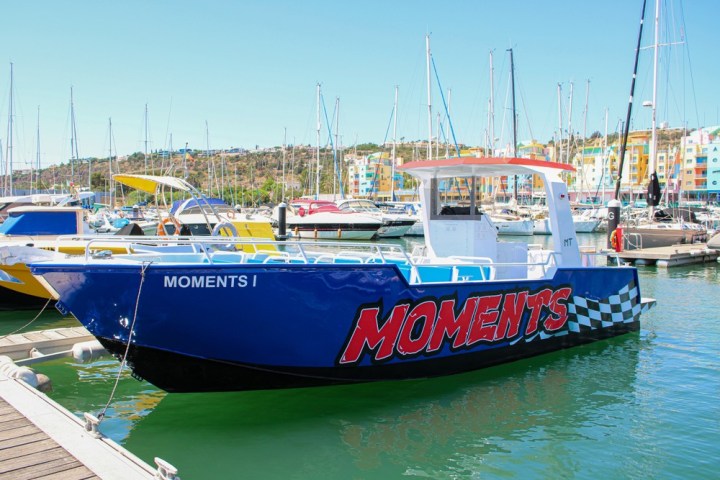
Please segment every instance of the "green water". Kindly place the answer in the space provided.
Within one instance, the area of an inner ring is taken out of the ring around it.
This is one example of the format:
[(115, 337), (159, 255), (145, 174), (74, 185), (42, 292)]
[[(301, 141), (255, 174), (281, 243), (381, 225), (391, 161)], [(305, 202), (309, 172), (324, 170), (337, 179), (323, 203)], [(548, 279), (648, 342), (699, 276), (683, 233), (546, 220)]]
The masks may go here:
[[(458, 479), (551, 478), (699, 478), (717, 478), (720, 467), (720, 305), (718, 294), (720, 269), (714, 264), (661, 270), (650, 267), (640, 267), (641, 293), (658, 299), (658, 307), (645, 316), (639, 333), (480, 371), (437, 379), (293, 390), (211, 394), (167, 394), (124, 373), (100, 430), (151, 464), (156, 455), (177, 466), (183, 479), (251, 478), (256, 479), (383, 479), (406, 478)], [(80, 416), (85, 411), (100, 412), (108, 400), (118, 368), (117, 361), (108, 358), (84, 366), (68, 360), (56, 361), (36, 367), (51, 377), (56, 388), (50, 396)]]

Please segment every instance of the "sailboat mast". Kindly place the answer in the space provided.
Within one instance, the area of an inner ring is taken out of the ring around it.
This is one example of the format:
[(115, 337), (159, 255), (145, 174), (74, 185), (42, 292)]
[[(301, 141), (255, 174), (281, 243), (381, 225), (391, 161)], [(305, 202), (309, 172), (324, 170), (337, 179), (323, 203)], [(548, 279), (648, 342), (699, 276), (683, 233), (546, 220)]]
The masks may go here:
[(294, 192), (295, 184), (294, 180), (295, 160), (295, 138), (294, 136), (293, 141), (291, 153), (291, 170), (290, 175), (291, 193), (294, 198)]
[(660, 1), (656, 0), (654, 43), (653, 89), (652, 106), (652, 131), (650, 155), (650, 163), (648, 173), (652, 173), (656, 171), (657, 151), (657, 128), (656, 117), (657, 95), (657, 78), (658, 68), (659, 46), (659, 27)]
[[(660, 0), (656, 0), (654, 31), (654, 47), (653, 82), (652, 113), (651, 136), (650, 154), (648, 173), (648, 179), (650, 179), (651, 174), (656, 173), (657, 165), (657, 123), (656, 119), (657, 103), (657, 80), (658, 68), (659, 46), (659, 27), (660, 5)], [(653, 202), (648, 202), (649, 216), (651, 220), (654, 218), (654, 207)]]
[(335, 178), (333, 182), (333, 199), (335, 199), (336, 192), (335, 189), (338, 184), (340, 191), (340, 198), (344, 200), (344, 195), (342, 185), (342, 162), (338, 162), (338, 149), (339, 127), (340, 103), (339, 97), (336, 97), (336, 102), (335, 109), (336, 113), (335, 118), (335, 141), (333, 145), (333, 158), (336, 163), (335, 167), (336, 171)]
[(395, 170), (396, 166), (397, 124), (397, 115), (398, 93), (398, 87), (396, 84), (395, 88), (394, 105), (393, 114), (394, 118), (393, 123), (393, 141), (391, 159), (391, 188), (390, 197), (391, 201), (395, 201)]
[(590, 81), (588, 78), (586, 85), (585, 108), (584, 106), (583, 124), (584, 122), (583, 129), (582, 152), (580, 159), (582, 163), (581, 170), (581, 193), (584, 187), (588, 187), (587, 182), (585, 175), (585, 152), (587, 133), (587, 122), (589, 99)]
[(491, 50), (489, 54), (490, 72), (490, 89), (489, 112), (489, 127), (490, 131), (489, 140), (489, 146), (490, 152), (485, 154), (493, 157), (495, 148), (494, 144), (495, 134), (495, 126), (494, 121), (495, 117), (494, 112), (494, 74), (493, 57), (493, 53)]
[(148, 175), (148, 116), (148, 107), (146, 102), (145, 107), (145, 113), (144, 117), (145, 121), (144, 136), (144, 164), (145, 174)]
[[(513, 135), (512, 156), (517, 157), (517, 130), (516, 107), (515, 84), (514, 65), (513, 48), (509, 49), (510, 55), (511, 81), (512, 97), (512, 115)], [(514, 174), (514, 198), (518, 200), (518, 176)]]
[(115, 188), (114, 183), (112, 167), (112, 121), (109, 117), (109, 148), (108, 165), (108, 169), (110, 184), (110, 201), (109, 203), (111, 208), (114, 207), (114, 201), (113, 197)]
[(71, 161), (70, 159), (71, 167), (71, 183), (74, 183), (74, 171), (75, 163), (78, 159), (79, 155), (78, 156), (77, 141), (76, 126), (74, 108), (73, 88), (72, 85), (70, 90), (71, 102)]
[(432, 108), (431, 85), (430, 61), (431, 55), (430, 46), (430, 37), (428, 33), (426, 36), (426, 68), (427, 90), (428, 118), (428, 134), (427, 157), (427, 161), (432, 159)]
[(212, 160), (209, 154), (209, 131), (208, 120), (205, 121), (206, 127), (206, 154), (208, 169), (208, 182), (207, 193), (209, 197), (212, 197), (212, 185), (214, 170), (214, 165)]
[(320, 109), (320, 105), (321, 87), (319, 82), (317, 85), (317, 113), (316, 118), (317, 118), (316, 141), (316, 172), (315, 199), (318, 200), (320, 192), (320, 134), (321, 124)]
[(603, 145), (603, 159), (601, 175), (602, 187), (602, 203), (606, 202), (605, 201), (605, 195), (606, 191), (605, 188), (606, 182), (603, 177), (605, 174), (607, 166), (608, 153), (607, 151), (608, 129), (608, 121), (609, 111), (606, 107), (605, 114), (605, 131)]
[(562, 106), (562, 87), (560, 83), (558, 83), (557, 86), (558, 113), (558, 122), (559, 130), (558, 147), (559, 145), (558, 154), (558, 159), (559, 163), (563, 163), (563, 129)]
[(573, 141), (572, 120), (573, 94), (574, 96), (574, 82), (570, 82), (569, 102), (568, 107), (568, 129), (566, 157), (568, 165), (571, 161), (571, 150)]
[(287, 126), (284, 129), (284, 135), (282, 155), (282, 194), (281, 201), (284, 202), (286, 201), (286, 181), (285, 172), (286, 160), (287, 138)]
[(36, 157), (35, 180), (35, 190), (33, 190), (33, 172), (31, 167), (31, 193), (35, 193), (39, 190), (40, 170), (40, 108), (38, 105), (37, 112), (37, 122), (36, 145)]
[(6, 157), (7, 163), (6, 190), (10, 192), (5, 194), (13, 195), (13, 126), (13, 108), (14, 104), (13, 99), (13, 64), (11, 61), (10, 66), (10, 88), (8, 122), (7, 154)]
[(637, 44), (630, 94), (627, 113), (624, 128), (623, 138), (621, 143), (619, 157), (618, 176), (616, 182), (614, 193), (614, 199), (618, 200), (621, 184), (622, 176), (622, 172), (627, 144), (633, 100), (638, 64), (642, 35), (646, 5), (647, 1), (643, 1), (640, 23), (639, 34)]

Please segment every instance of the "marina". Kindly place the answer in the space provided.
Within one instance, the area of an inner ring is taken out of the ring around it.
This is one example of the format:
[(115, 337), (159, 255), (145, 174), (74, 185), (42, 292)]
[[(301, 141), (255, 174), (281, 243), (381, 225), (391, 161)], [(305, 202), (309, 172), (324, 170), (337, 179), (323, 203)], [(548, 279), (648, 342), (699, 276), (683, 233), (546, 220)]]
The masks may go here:
[[(150, 2), (139, 16), (133, 5), (70, 6), (42, 0), (40, 6), (14, 2), (0, 35), (11, 48), (0, 118), (6, 118), (0, 151), (0, 479), (117, 480), (244, 479), (336, 480), (435, 479), (710, 479), (720, 471), (720, 299), (720, 114), (715, 89), (714, 27), (706, 5), (644, 0), (594, 5), (456, 3), (448, 6), (357, 3), (350, 5), (211, 2), (168, 9)], [(107, 18), (145, 35), (107, 35)]]
[[(715, 293), (720, 277), (716, 263), (671, 267), (639, 266), (639, 276), (646, 294), (662, 299), (673, 299), (675, 290), (684, 292), (682, 301), (661, 301), (634, 334), (478, 371), (443, 378), (291, 390), (201, 394), (169, 394), (131, 377), (127, 371), (122, 374), (116, 395), (99, 430), (152, 466), (157, 455), (175, 465), (182, 478), (214, 478), (243, 475), (258, 479), (286, 478), (475, 478), (479, 476), (533, 476), (539, 470), (546, 476), (598, 477), (711, 478), (718, 469), (716, 420), (720, 415), (716, 397), (720, 382), (714, 359), (720, 354), (720, 327), (717, 323)], [(81, 419), (84, 412), (98, 412), (106, 405), (119, 363), (109, 356), (84, 365), (67, 356), (33, 366), (54, 380), (50, 397)], [(579, 235), (581, 245), (604, 246), (605, 234)], [(42, 320), (37, 328), (48, 329), (63, 321), (56, 316)], [(548, 242), (546, 237), (533, 237), (532, 242)]]

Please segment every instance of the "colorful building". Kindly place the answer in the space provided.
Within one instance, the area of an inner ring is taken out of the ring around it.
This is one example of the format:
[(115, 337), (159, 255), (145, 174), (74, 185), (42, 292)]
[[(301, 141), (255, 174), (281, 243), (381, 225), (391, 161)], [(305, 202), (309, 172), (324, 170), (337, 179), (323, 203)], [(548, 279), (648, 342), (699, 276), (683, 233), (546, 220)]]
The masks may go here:
[[(380, 199), (390, 200), (391, 191), (400, 192), (404, 187), (404, 180), (402, 174), (396, 170), (394, 178), (392, 172), (392, 160), (388, 152), (379, 152), (365, 156), (357, 156), (350, 154), (345, 156), (345, 160), (348, 164), (347, 172), (348, 178), (348, 195), (352, 197), (370, 197)], [(402, 158), (396, 159), (398, 165), (402, 165)]]
[(704, 128), (694, 131), (682, 138), (681, 145), (681, 166), (679, 170), (679, 177), (678, 194), (680, 199), (696, 200), (712, 198), (717, 201), (720, 190), (720, 126)]

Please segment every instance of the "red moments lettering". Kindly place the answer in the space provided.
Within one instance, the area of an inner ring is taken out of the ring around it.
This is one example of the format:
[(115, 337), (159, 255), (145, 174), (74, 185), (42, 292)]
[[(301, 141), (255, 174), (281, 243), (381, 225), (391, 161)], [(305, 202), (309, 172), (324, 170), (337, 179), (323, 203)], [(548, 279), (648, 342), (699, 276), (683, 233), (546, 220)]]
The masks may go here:
[(547, 333), (557, 332), (566, 325), (568, 317), (567, 301), (571, 294), (570, 287), (563, 287), (553, 290), (548, 288), (532, 293), (526, 290), (508, 293), (468, 297), (460, 306), (455, 298), (439, 300), (425, 299), (414, 305), (407, 303), (397, 303), (381, 321), (379, 317), (383, 304), (368, 305), (359, 310), (354, 321), (354, 327), (339, 360), (339, 364), (352, 364), (360, 362), (364, 355), (370, 355), (373, 362), (379, 362), (395, 357), (411, 357), (423, 354), (433, 354), (449, 344), (452, 350), (468, 349), (478, 345), (512, 341), (533, 336), (541, 330)]

